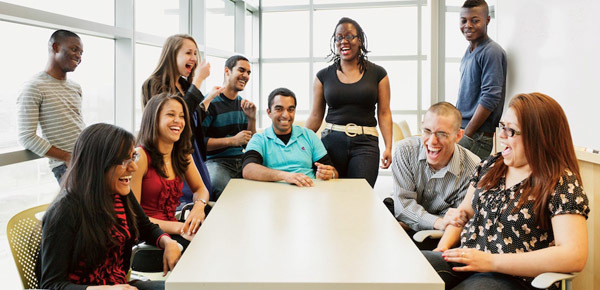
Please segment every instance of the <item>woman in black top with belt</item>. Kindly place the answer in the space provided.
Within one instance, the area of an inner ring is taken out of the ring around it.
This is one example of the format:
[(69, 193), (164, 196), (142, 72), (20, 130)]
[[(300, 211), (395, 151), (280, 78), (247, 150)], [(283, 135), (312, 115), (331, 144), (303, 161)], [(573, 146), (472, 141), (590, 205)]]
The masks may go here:
[[(314, 82), (314, 98), (312, 111), (305, 126), (317, 132), (320, 127), (324, 116), (326, 104), (328, 108), (326, 120), (327, 124), (322, 136), (322, 140), (341, 178), (365, 178), (373, 188), (377, 178), (380, 153), (378, 143), (378, 135), (376, 127), (378, 122), (385, 144), (385, 150), (382, 155), (381, 162), (384, 169), (390, 167), (392, 156), (391, 152), (392, 142), (392, 118), (390, 108), (390, 87), (388, 75), (385, 69), (367, 60), (366, 36), (359, 24), (353, 20), (345, 17), (339, 20), (331, 39), (331, 58), (333, 64), (319, 71)], [(377, 112), (377, 120), (374, 113)]]

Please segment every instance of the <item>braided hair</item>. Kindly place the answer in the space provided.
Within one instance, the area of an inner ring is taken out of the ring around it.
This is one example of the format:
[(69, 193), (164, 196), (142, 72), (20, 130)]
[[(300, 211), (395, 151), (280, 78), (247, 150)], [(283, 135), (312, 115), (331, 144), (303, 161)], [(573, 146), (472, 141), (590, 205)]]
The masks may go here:
[(367, 50), (367, 38), (361, 26), (354, 20), (350, 18), (346, 17), (342, 17), (336, 25), (333, 33), (330, 40), (330, 53), (327, 57), (330, 61), (334, 62), (338, 70), (342, 71), (340, 63), (341, 59), (339, 53), (336, 52), (336, 39), (335, 41), (337, 27), (343, 24), (348, 23), (353, 25), (357, 32), (358, 37), (361, 42), (359, 49), (358, 62), (359, 70), (362, 74), (365, 70), (366, 72), (368, 56), (367, 55), (370, 51)]

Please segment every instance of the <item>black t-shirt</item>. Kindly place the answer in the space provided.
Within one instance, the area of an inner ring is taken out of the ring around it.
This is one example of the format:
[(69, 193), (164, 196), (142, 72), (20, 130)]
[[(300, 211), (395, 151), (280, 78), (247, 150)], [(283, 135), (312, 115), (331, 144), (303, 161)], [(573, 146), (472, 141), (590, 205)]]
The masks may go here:
[(323, 90), (325, 101), (328, 106), (326, 121), (330, 123), (342, 125), (353, 123), (362, 126), (366, 126), (373, 127), (377, 125), (377, 121), (375, 117), (375, 110), (378, 99), (378, 86), (380, 82), (387, 74), (386, 69), (371, 62), (367, 61), (366, 69), (359, 81), (351, 84), (342, 83), (338, 78), (336, 73), (337, 69), (335, 63), (321, 70), (317, 73), (317, 77), (323, 85)]

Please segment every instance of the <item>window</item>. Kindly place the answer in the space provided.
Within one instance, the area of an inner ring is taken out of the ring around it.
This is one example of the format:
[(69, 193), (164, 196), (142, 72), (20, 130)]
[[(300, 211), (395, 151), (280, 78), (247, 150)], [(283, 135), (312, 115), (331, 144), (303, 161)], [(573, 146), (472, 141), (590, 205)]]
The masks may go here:
[(180, 27), (179, 4), (179, 0), (135, 0), (135, 18), (136, 30), (141, 32), (163, 36), (169, 36), (173, 34), (181, 33)]
[(234, 51), (235, 27), (234, 29), (235, 20), (234, 22), (235, 4), (229, 0), (208, 0), (205, 2), (206, 8), (206, 25), (212, 29), (206, 29), (206, 45), (212, 47), (227, 51)]
[(6, 0), (2, 2), (10, 3), (35, 9), (77, 18), (109, 25), (114, 25), (114, 11), (115, 9), (114, 0), (83, 1), (75, 0), (56, 0), (50, 1), (28, 0)]
[(144, 82), (151, 74), (157, 66), (162, 48), (148, 45), (137, 44), (135, 47), (135, 59), (136, 57), (135, 66), (135, 94), (133, 98), (135, 110), (135, 127), (138, 131), (141, 125), (142, 113), (142, 86)]

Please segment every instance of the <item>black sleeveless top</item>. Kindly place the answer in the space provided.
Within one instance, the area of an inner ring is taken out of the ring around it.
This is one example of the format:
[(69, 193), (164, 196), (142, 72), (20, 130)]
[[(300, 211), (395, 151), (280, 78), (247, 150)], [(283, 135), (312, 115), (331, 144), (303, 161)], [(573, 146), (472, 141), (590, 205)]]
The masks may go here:
[(354, 123), (361, 126), (375, 127), (377, 123), (375, 116), (375, 110), (378, 99), (378, 84), (387, 74), (386, 70), (382, 67), (371, 62), (367, 61), (366, 69), (361, 79), (355, 83), (349, 84), (342, 83), (338, 78), (336, 72), (336, 65), (333, 64), (321, 70), (317, 74), (317, 78), (321, 81), (325, 100), (328, 106), (328, 110), (326, 118), (326, 122), (335, 124), (344, 125), (348, 123)]

